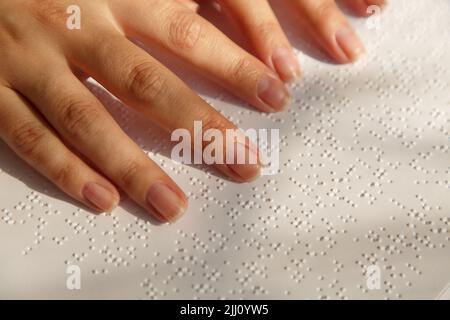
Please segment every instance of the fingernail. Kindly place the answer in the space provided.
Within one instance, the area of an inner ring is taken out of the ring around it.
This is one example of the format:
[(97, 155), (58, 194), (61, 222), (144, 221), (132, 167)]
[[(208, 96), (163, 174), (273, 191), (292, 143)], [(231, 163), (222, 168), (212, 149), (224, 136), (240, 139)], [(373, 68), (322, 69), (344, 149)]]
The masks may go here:
[(386, 1), (384, 0), (365, 0), (366, 5), (368, 6), (375, 5), (383, 7), (386, 5)]
[[(260, 158), (258, 149), (242, 131), (238, 131), (234, 150), (231, 150), (235, 153), (231, 155), (233, 162), (228, 164), (228, 168), (232, 171), (244, 181), (250, 181), (254, 180), (259, 177), (261, 173), (261, 169)], [(227, 159), (231, 159), (228, 156)]]
[(336, 40), (341, 49), (350, 61), (353, 62), (359, 59), (363, 55), (365, 51), (364, 47), (359, 38), (352, 29), (352, 28), (346, 25), (339, 29), (336, 33)]
[(274, 77), (269, 75), (264, 75), (261, 79), (258, 85), (257, 92), (259, 99), (270, 107), (274, 111), (279, 111), (284, 109), (288, 105), (290, 98), (289, 93), (284, 83), (278, 79)]
[(118, 204), (119, 200), (118, 196), (109, 190), (102, 186), (96, 183), (88, 183), (83, 190), (83, 195), (86, 200), (94, 206), (101, 211), (106, 212), (111, 212)]
[(156, 210), (158, 215), (167, 222), (171, 223), (176, 221), (183, 215), (186, 210), (187, 204), (185, 200), (183, 199), (169, 187), (165, 184), (159, 182), (152, 185), (149, 189), (147, 195), (147, 202), (152, 208)]
[(272, 62), (277, 72), (280, 76), (285, 82), (292, 82), (299, 78), (301, 72), (300, 69), (300, 65), (297, 58), (292, 49), (284, 48), (277, 48), (273, 53), (272, 58)]

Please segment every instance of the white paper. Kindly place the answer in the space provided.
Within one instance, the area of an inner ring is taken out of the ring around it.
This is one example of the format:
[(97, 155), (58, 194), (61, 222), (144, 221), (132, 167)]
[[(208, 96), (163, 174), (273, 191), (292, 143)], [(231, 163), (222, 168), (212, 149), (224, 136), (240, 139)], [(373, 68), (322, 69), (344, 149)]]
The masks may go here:
[[(263, 177), (254, 183), (241, 185), (230, 182), (201, 167), (182, 166), (171, 161), (167, 137), (116, 102), (109, 105), (122, 126), (180, 185), (190, 197), (190, 207), (185, 217), (173, 226), (155, 226), (138, 207), (127, 201), (111, 215), (97, 216), (83, 210), (17, 158), (4, 144), (0, 144), (0, 298), (99, 298), (176, 299), (256, 298), (297, 299), (301, 298), (360, 299), (436, 298), (450, 280), (450, 40), (450, 6), (448, 1), (394, 0), (380, 19), (368, 25), (364, 19), (352, 20), (367, 47), (368, 55), (354, 66), (337, 66), (323, 63), (300, 53), (304, 76), (293, 88), (294, 101), (289, 111), (274, 115), (264, 115), (243, 106), (242, 102), (205, 81), (194, 77), (187, 80), (212, 104), (241, 128), (277, 128), (282, 139), (279, 174)], [(69, 290), (67, 284), (77, 267), (80, 272), (80, 290)], [(288, 33), (294, 43), (299, 43), (293, 27)]]

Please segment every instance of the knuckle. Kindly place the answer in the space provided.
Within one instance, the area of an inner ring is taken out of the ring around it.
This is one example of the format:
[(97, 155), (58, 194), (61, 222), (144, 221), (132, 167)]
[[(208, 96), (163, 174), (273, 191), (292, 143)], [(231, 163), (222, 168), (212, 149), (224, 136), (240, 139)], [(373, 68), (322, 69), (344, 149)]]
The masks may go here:
[(274, 37), (274, 31), (278, 30), (280, 28), (279, 27), (276, 21), (266, 21), (261, 23), (256, 26), (256, 30), (257, 30), (259, 35), (264, 39), (270, 39)]
[(160, 68), (150, 61), (145, 61), (140, 63), (135, 63), (128, 69), (130, 70), (127, 77), (126, 84), (127, 89), (132, 95), (132, 96), (141, 101), (153, 101), (158, 99), (164, 93), (166, 86), (162, 72)]
[(220, 132), (225, 132), (226, 130), (231, 128), (231, 126), (223, 119), (217, 114), (212, 113), (205, 116), (202, 119), (203, 132), (204, 132), (210, 129), (216, 129), (222, 131)]
[(52, 171), (50, 178), (54, 183), (61, 186), (65, 186), (69, 184), (73, 179), (73, 175), (76, 171), (72, 164), (71, 165), (70, 161), (59, 166)]
[(12, 130), (12, 143), (15, 150), (20, 154), (27, 158), (35, 158), (40, 146), (40, 143), (46, 134), (46, 130), (43, 126), (30, 123), (24, 123), (17, 127)]
[(317, 19), (316, 17), (318, 23), (322, 23), (330, 21), (332, 21), (331, 19), (335, 17), (337, 12), (335, 3), (334, 2), (326, 1), (322, 2), (321, 0), (321, 2), (317, 2), (316, 11), (315, 10)]
[(67, 17), (66, 12), (66, 8), (63, 3), (59, 1), (47, 0), (40, 0), (38, 1), (28, 1), (28, 8), (32, 13), (35, 18), (41, 23), (47, 26), (60, 26), (65, 24)]
[(203, 29), (201, 21), (196, 15), (191, 12), (187, 12), (183, 10), (184, 11), (177, 11), (169, 20), (168, 33), (170, 45), (178, 49), (191, 49), (195, 47), (197, 43), (200, 39), (202, 35)]
[(71, 138), (78, 139), (84, 136), (91, 136), (95, 134), (94, 129), (94, 123), (99, 119), (99, 113), (92, 104), (82, 100), (78, 97), (74, 98), (69, 96), (60, 101), (61, 107), (58, 109), (62, 110), (60, 117), (61, 124)]
[(252, 62), (248, 57), (238, 58), (235, 62), (233, 62), (230, 68), (230, 76), (234, 83), (240, 84), (248, 82), (249, 80), (257, 77), (257, 69), (252, 67)]
[(135, 159), (128, 162), (119, 170), (118, 175), (119, 180), (126, 190), (127, 189), (132, 188), (133, 184), (133, 183), (136, 179), (137, 174), (144, 168), (144, 166), (141, 161)]
[[(18, 7), (19, 10), (14, 10), (14, 8), (6, 8), (8, 15), (2, 16), (2, 21), (0, 33), (0, 43), (2, 43), (2, 47), (5, 47), (6, 44), (9, 45), (13, 44), (22, 43), (26, 38), (28, 26), (17, 22), (23, 17), (23, 11), (18, 11), (23, 8)], [(2, 54), (7, 54), (9, 50), (3, 50)]]

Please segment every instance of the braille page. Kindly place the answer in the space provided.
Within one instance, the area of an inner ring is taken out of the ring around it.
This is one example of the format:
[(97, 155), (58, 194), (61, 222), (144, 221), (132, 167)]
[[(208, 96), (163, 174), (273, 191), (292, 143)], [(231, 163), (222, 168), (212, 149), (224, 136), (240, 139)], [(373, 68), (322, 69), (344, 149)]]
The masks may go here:
[[(176, 224), (168, 226), (157, 225), (127, 199), (111, 214), (95, 215), (75, 203), (17, 158), (4, 144), (0, 144), (0, 298), (34, 298), (239, 299), (243, 298), (268, 299), (360, 299), (437, 298), (450, 281), (450, 1), (395, 0), (379, 19), (352, 21), (367, 46), (367, 55), (355, 65), (338, 66), (322, 62), (298, 51), (304, 74), (301, 80), (292, 85), (293, 100), (289, 110), (278, 114), (260, 114), (206, 81), (194, 77), (187, 79), (205, 99), (241, 128), (278, 129), (280, 134), (280, 158), (278, 172), (248, 184), (237, 184), (224, 179), (213, 170), (200, 166), (181, 165), (170, 159), (170, 136), (161, 132), (98, 88), (92, 89), (107, 105), (123, 128), (186, 192), (190, 200), (190, 207), (185, 217)], [(287, 33), (295, 44), (302, 44), (292, 27)], [(78, 286), (71, 286), (75, 274), (79, 276)]]

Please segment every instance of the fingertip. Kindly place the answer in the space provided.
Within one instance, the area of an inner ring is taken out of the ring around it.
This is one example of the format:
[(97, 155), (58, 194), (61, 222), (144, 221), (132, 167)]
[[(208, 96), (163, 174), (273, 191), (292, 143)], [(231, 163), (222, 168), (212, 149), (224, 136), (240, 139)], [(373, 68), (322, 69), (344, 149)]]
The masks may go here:
[(335, 39), (338, 46), (340, 50), (339, 55), (342, 56), (342, 52), (344, 54), (346, 59), (341, 61), (345, 63), (354, 62), (358, 60), (365, 54), (365, 50), (364, 46), (359, 38), (350, 26), (344, 25), (338, 29), (335, 35)]
[(273, 76), (269, 75), (264, 75), (260, 80), (258, 84), (257, 91), (257, 95), (259, 99), (266, 107), (263, 111), (272, 112), (277, 112), (285, 110), (288, 106), (291, 98), (290, 94), (285, 84), (279, 79)]
[(88, 182), (84, 187), (82, 191), (83, 196), (86, 202), (94, 209), (100, 212), (106, 212), (111, 213), (118, 205), (120, 201), (120, 196), (116, 189), (110, 185), (103, 182)]
[(182, 217), (186, 211), (188, 206), (187, 196), (177, 187), (165, 182), (155, 182), (150, 187), (147, 193), (146, 200), (151, 213), (159, 220), (164, 223), (174, 223)]
[(283, 81), (287, 83), (291, 83), (295, 81), (299, 78), (301, 74), (301, 70), (300, 65), (298, 59), (293, 50), (294, 49), (288, 48), (283, 47), (275, 49), (272, 55), (272, 63), (275, 70)]
[(232, 164), (228, 165), (228, 167), (233, 173), (237, 175), (236, 181), (242, 183), (255, 181), (257, 179), (261, 176), (261, 166), (258, 164)]

